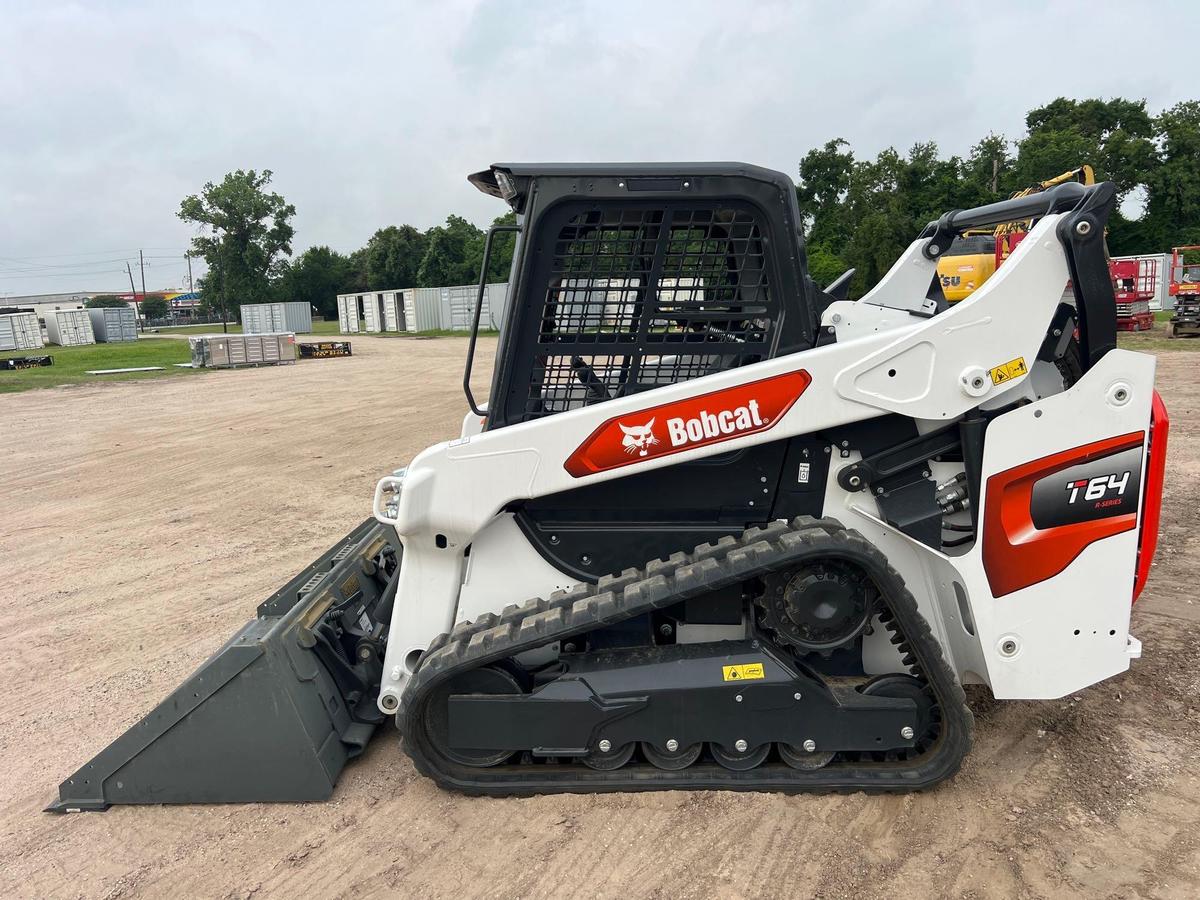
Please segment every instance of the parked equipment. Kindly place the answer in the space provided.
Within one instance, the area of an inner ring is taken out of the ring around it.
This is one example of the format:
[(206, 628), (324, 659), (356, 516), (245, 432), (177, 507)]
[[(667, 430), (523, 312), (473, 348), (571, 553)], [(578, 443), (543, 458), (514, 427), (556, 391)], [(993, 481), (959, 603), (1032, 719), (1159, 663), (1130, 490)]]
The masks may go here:
[(347, 357), (353, 355), (350, 341), (325, 341), (323, 342), (301, 343), (297, 345), (300, 359), (318, 359), (340, 357)]
[[(1126, 670), (1141, 648), (1127, 628), (1155, 552), (1168, 422), (1153, 386), (1155, 357), (1116, 348), (1115, 305), (1102, 234), (1117, 197), (1113, 185), (1064, 184), (1042, 194), (949, 214), (930, 224), (876, 287), (856, 303), (817, 288), (806, 274), (795, 188), (786, 175), (740, 163), (611, 165), (498, 165), (469, 179), (484, 193), (506, 200), (521, 222), (489, 404), (476, 403), (471, 387), (472, 339), (464, 379), (468, 410), (457, 439), (434, 445), (378, 484), (369, 519), (262, 604), (252, 620), (161, 705), (61, 785), (58, 812), (132, 803), (304, 800), (327, 797), (347, 760), (361, 752), (377, 724), (394, 717), (417, 770), (448, 788), (486, 794), (713, 788), (792, 791), (906, 791), (928, 787), (954, 774), (971, 745), (972, 719), (961, 685), (984, 682), (998, 699), (1058, 698)], [(1004, 264), (1007, 272), (951, 308), (930, 299), (941, 251), (962, 231), (1040, 217)], [(1070, 278), (1075, 306), (1059, 301)]]
[(1148, 331), (1153, 329), (1154, 318), (1151, 309), (1151, 301), (1155, 295), (1158, 276), (1156, 259), (1121, 259), (1109, 261), (1109, 269), (1113, 280), (1117, 317), (1117, 327), (1119, 331)]
[(0, 351), (38, 349), (43, 346), (41, 328), (36, 314), (32, 312), (23, 312), (14, 314), (0, 315)]
[[(1187, 245), (1173, 248), (1171, 260), (1171, 278), (1169, 293), (1175, 300), (1173, 317), (1170, 321), (1169, 337), (1190, 336), (1200, 334), (1200, 263), (1195, 261), (1200, 254), (1200, 245)], [(1192, 261), (1188, 262), (1185, 258), (1190, 253), (1194, 255)]]
[(0, 371), (12, 371), (31, 368), (48, 367), (53, 365), (53, 357), (44, 354), (44, 356), (14, 357), (4, 359), (0, 359)]
[[(1032, 227), (1040, 210), (1034, 205), (1034, 216), (1026, 220), (1001, 223), (991, 230), (973, 230), (954, 238), (950, 248), (939, 258), (938, 269), (941, 288), (947, 302), (954, 303), (964, 299), (985, 282), (1007, 258)], [(1064, 183), (1077, 183), (1089, 186), (1095, 184), (1093, 168), (1088, 165), (1083, 165), (1012, 194), (1011, 199), (1027, 198), (1044, 192)]]
[(193, 367), (218, 368), (287, 364), (294, 363), (296, 358), (295, 345), (295, 335), (291, 333), (277, 334), (243, 335), (233, 334), (208, 335), (188, 337)]
[(88, 310), (81, 308), (69, 310), (54, 310), (46, 312), (44, 318), (48, 343), (64, 346), (89, 345), (96, 342)]
[(102, 343), (132, 341), (137, 341), (137, 327), (136, 314), (131, 306), (87, 309), (96, 341)]

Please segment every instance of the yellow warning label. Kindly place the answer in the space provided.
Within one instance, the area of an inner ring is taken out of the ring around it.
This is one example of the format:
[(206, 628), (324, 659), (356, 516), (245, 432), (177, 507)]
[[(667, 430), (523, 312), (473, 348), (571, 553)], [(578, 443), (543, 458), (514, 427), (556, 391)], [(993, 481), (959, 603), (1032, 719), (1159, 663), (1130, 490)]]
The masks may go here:
[(999, 385), (1019, 377), (1028, 373), (1023, 357), (1018, 357), (990, 370), (989, 374), (994, 385)]
[(764, 663), (749, 663), (745, 664), (724, 666), (722, 670), (724, 681), (760, 680), (765, 678)]

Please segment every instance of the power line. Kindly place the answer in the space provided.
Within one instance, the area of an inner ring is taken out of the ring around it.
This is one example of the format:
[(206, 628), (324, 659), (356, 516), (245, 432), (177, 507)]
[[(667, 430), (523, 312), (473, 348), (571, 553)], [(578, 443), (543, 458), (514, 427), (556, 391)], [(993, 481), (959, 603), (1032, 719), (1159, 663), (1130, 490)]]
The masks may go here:
[(113, 259), (105, 259), (76, 263), (65, 263), (54, 265), (43, 265), (32, 266), (28, 264), (7, 263), (0, 261), (0, 271), (19, 273), (37, 274), (68, 269), (82, 268), (113, 263), (124, 263), (128, 258), (117, 258)]
[(82, 277), (82, 276), (115, 273), (120, 274), (124, 274), (124, 270), (97, 270), (95, 271), (59, 273), (40, 273), (36, 275), (22, 274), (0, 274), (0, 279), (15, 279), (30, 280), (41, 278)]
[(126, 253), (131, 254), (137, 253), (139, 249), (159, 251), (187, 251), (188, 247), (166, 247), (122, 248), (92, 251), (81, 251), (69, 253), (42, 255), (35, 255), (20, 257), (9, 257), (9, 259), (20, 262), (30, 262), (40, 259), (64, 258)]

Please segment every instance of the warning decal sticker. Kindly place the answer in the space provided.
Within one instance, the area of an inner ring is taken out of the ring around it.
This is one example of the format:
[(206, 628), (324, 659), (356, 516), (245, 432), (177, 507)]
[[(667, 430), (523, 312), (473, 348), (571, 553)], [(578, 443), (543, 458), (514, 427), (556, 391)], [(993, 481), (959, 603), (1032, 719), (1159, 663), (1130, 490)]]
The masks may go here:
[(750, 680), (760, 680), (765, 678), (764, 666), (762, 662), (735, 665), (723, 666), (722, 670), (724, 682)]
[(994, 385), (1000, 385), (1024, 375), (1028, 372), (1023, 357), (1018, 357), (990, 370), (989, 374)]

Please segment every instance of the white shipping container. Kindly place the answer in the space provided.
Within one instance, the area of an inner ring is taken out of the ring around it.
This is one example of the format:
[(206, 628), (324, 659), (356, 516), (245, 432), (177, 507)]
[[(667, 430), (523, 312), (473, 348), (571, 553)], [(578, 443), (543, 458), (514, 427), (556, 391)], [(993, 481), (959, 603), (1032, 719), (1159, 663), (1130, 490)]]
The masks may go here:
[(43, 347), (41, 328), (35, 313), (27, 312), (14, 314), (0, 315), (0, 351), (38, 349)]
[[(440, 293), (443, 327), (456, 331), (470, 331), (474, 318), (475, 307), (479, 297), (479, 284), (446, 287), (438, 289)], [(507, 304), (507, 283), (486, 284), (483, 294), (479, 322), (480, 330), (499, 330)]]
[[(494, 330), (500, 330), (504, 322), (504, 317), (507, 309), (508, 295), (508, 283), (492, 283), (487, 286), (487, 292), (490, 326)], [(486, 320), (481, 319), (481, 328), (485, 326)]]
[[(473, 322), (474, 309), (479, 292), (478, 285), (461, 285), (442, 288), (443, 304), (443, 311), (448, 313), (449, 329), (455, 331), (469, 331)], [(490, 322), (490, 313), (488, 307), (488, 298), (485, 290), (482, 302), (481, 323)]]
[(360, 333), (359, 295), (347, 294), (337, 296), (339, 319), (339, 331), (343, 334)]
[(88, 310), (83, 309), (47, 311), (45, 320), (48, 342), (62, 346), (86, 345), (96, 343)]
[(380, 333), (386, 329), (386, 320), (382, 303), (382, 293), (371, 292), (361, 296), (364, 324), (368, 333)]
[(96, 341), (101, 343), (131, 341), (137, 340), (136, 314), (131, 306), (87, 309)]
[(245, 304), (240, 306), (244, 334), (261, 334), (291, 332), (296, 333), (312, 333), (312, 313), (309, 304), (302, 302), (278, 302), (265, 304)]
[(444, 328), (441, 312), (441, 290), (437, 288), (413, 288), (402, 291), (406, 330), (411, 333), (439, 330)]

